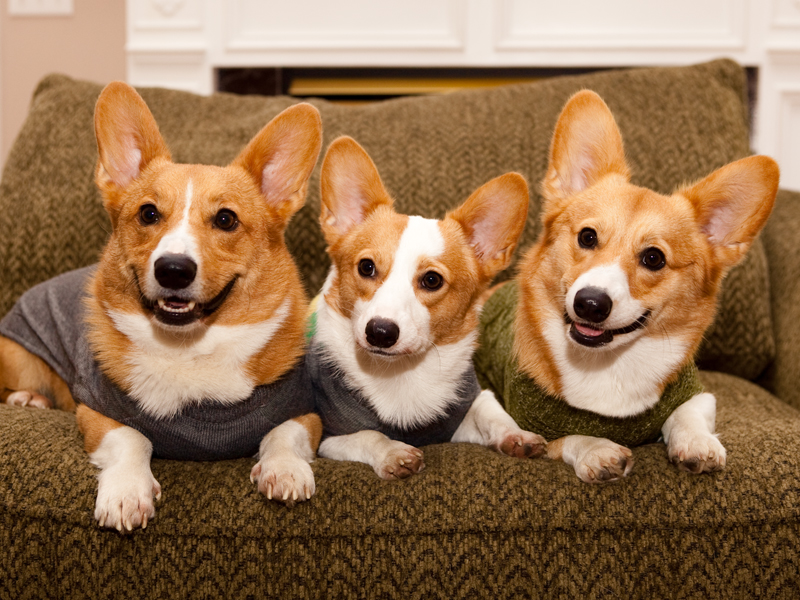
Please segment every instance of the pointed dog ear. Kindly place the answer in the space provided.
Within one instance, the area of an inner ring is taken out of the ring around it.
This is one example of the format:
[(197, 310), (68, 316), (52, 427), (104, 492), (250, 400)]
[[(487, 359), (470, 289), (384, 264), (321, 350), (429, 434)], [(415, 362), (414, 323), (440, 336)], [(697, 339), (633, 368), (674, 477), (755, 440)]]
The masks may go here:
[(152, 114), (139, 94), (130, 85), (117, 81), (107, 85), (98, 98), (95, 109), (94, 121), (99, 157), (96, 173), (96, 181), (99, 188), (106, 194), (118, 192), (127, 187), (141, 172), (148, 164), (157, 158), (171, 160), (170, 154)]
[(351, 137), (343, 136), (333, 141), (328, 149), (322, 165), (321, 180), (321, 206), (320, 223), (325, 238), (329, 245), (333, 245), (354, 226), (361, 223), (371, 213), (380, 206), (392, 207), (392, 200), (385, 188), (376, 167), (364, 149)]
[(285, 222), (303, 206), (310, 177), (318, 158), (321, 147), (322, 133), (321, 117), (317, 109), (308, 103), (300, 103), (284, 110), (263, 127), (253, 138), (231, 164), (245, 169), (255, 181), (268, 204), (273, 207)]
[(548, 169), (542, 185), (544, 195), (547, 200), (569, 197), (591, 186), (605, 176), (614, 173), (629, 179), (629, 169), (625, 160), (622, 137), (612, 114), (605, 102), (595, 92), (584, 90), (572, 96), (563, 109), (557, 121), (551, 144)]
[(515, 249), (526, 222), (529, 200), (528, 186), (524, 178), (518, 173), (509, 173), (489, 181), (477, 190), (459, 207), (448, 214), (446, 218), (454, 220), (460, 225), (473, 249), (487, 279), (490, 279), (510, 264)]
[(731, 267), (741, 260), (764, 225), (772, 210), (779, 185), (779, 168), (774, 160), (765, 156), (751, 156), (724, 166), (697, 183), (680, 189), (676, 192), (690, 200), (694, 206), (700, 228), (705, 235), (714, 252), (715, 259), (725, 268)]

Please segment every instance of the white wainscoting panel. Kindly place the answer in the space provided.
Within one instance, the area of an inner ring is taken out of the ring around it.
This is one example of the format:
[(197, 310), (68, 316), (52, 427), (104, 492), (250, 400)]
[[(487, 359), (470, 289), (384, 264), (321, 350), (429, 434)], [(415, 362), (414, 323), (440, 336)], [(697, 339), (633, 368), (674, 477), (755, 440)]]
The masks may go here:
[(496, 2), (498, 29), (497, 49), (504, 50), (575, 48), (624, 49), (718, 49), (723, 50), (744, 49), (746, 0), (671, 0), (664, 2), (633, 0), (571, 0), (567, 2), (551, 2), (524, 0), (502, 0)]
[(800, 85), (785, 88), (780, 91), (780, 106), (779, 121), (781, 125), (779, 132), (777, 159), (782, 168), (782, 174), (781, 181), (782, 187), (800, 190), (800, 138), (798, 134), (800, 130)]
[[(189, 53), (208, 50), (212, 32), (206, 27), (207, 15), (207, 0), (128, 0), (127, 5), (127, 48), (130, 63), (133, 56), (139, 54), (157, 54), (162, 51), (167, 55), (177, 52), (182, 53)], [(160, 71), (159, 66), (151, 61), (153, 68)], [(172, 62), (170, 58), (165, 57), (165, 63)]]
[(772, 49), (768, 52), (766, 60), (759, 67), (759, 85), (756, 118), (756, 135), (754, 147), (758, 152), (769, 155), (777, 160), (781, 168), (781, 187), (800, 191), (800, 48), (791, 48)]
[(781, 27), (800, 28), (800, 1), (796, 0), (773, 0), (772, 11), (772, 25), (775, 27)]
[(205, 4), (202, 0), (139, 0), (128, 3), (129, 10), (128, 14), (129, 26), (138, 31), (159, 30), (193, 30), (202, 29), (204, 20)]
[(227, 4), (223, 15), (228, 20), (226, 46), (228, 50), (345, 49), (422, 49), (427, 50), (464, 48), (464, 15), (463, 2), (456, 0), (404, 0), (400, 3), (370, 0), (342, 0), (321, 2), (314, 0), (236, 0)]

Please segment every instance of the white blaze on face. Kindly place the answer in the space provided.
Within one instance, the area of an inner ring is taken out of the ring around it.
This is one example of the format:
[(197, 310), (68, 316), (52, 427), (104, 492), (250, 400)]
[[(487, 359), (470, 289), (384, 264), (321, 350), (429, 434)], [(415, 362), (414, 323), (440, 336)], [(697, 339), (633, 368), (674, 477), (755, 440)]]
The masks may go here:
[[(157, 281), (154, 274), (155, 263), (158, 259), (166, 254), (180, 254), (189, 257), (197, 264), (198, 272), (200, 271), (200, 256), (197, 242), (190, 228), (190, 217), (193, 200), (193, 184), (191, 178), (187, 183), (180, 221), (175, 225), (164, 235), (151, 255), (148, 267), (147, 286), (147, 293), (153, 297), (160, 296), (163, 289)], [(191, 294), (195, 285), (194, 283), (187, 288), (187, 292)]]
[(430, 345), (430, 315), (428, 309), (420, 303), (415, 292), (418, 285), (417, 278), (417, 270), (422, 257), (438, 257), (444, 252), (445, 242), (439, 228), (437, 220), (413, 216), (409, 219), (396, 250), (393, 263), (389, 275), (371, 299), (367, 301), (360, 300), (356, 302), (352, 320), (355, 337), (364, 349), (369, 347), (365, 331), (367, 323), (372, 319), (377, 317), (390, 320), (398, 325), (400, 332), (398, 342), (389, 350), (393, 353), (412, 353), (421, 351)]
[(566, 309), (571, 319), (575, 321), (583, 321), (575, 312), (574, 305), (576, 295), (580, 290), (590, 287), (599, 289), (606, 293), (612, 301), (612, 309), (610, 315), (601, 325), (603, 329), (617, 329), (629, 326), (643, 315), (646, 309), (637, 299), (632, 297), (627, 276), (617, 263), (595, 267), (579, 276), (569, 289), (566, 296)]

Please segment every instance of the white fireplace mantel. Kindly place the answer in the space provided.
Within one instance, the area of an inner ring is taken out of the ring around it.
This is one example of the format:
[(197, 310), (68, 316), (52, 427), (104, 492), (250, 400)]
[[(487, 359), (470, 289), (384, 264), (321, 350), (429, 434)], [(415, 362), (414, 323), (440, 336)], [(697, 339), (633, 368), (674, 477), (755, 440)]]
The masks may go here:
[(401, 2), (358, 0), (127, 0), (127, 37), (128, 79), (133, 85), (170, 87), (205, 94), (215, 91), (215, 70), (224, 67), (351, 67), (594, 67), (690, 64), (725, 56), (759, 69), (754, 142), (754, 150), (776, 157), (782, 167), (782, 186), (800, 191), (800, 0), (592, 0), (405, 0)]

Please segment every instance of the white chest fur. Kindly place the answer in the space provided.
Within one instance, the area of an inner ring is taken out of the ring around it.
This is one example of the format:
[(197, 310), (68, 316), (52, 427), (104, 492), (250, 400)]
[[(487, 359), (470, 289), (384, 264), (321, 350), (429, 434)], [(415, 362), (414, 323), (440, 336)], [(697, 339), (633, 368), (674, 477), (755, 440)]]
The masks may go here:
[(456, 399), (456, 392), (465, 371), (469, 368), (477, 334), (473, 332), (461, 340), (452, 344), (431, 347), (424, 352), (410, 356), (398, 357), (390, 361), (369, 355), (358, 348), (350, 321), (328, 306), (321, 297), (317, 311), (317, 341), (330, 351), (328, 357), (341, 371), (349, 387), (359, 390), (369, 402), (383, 422), (394, 426), (403, 427), (420, 426), (431, 422), (445, 413), (446, 409)]
[(578, 347), (567, 339), (566, 327), (562, 317), (554, 315), (545, 322), (545, 336), (557, 366), (561, 379), (563, 397), (571, 406), (607, 416), (624, 417), (636, 415), (652, 407), (658, 402), (665, 381), (681, 367), (686, 359), (687, 344), (681, 340), (664, 336), (644, 335), (623, 346), (603, 351)]
[(167, 418), (179, 413), (184, 406), (203, 400), (231, 403), (246, 399), (256, 384), (244, 369), (250, 358), (270, 341), (288, 315), (289, 308), (287, 299), (270, 319), (257, 324), (230, 326), (213, 325), (188, 337), (180, 337), (166, 334), (153, 325), (149, 319), (143, 315), (109, 311), (116, 328), (133, 342), (133, 351), (125, 357), (130, 367), (128, 391), (145, 412), (160, 418)]

